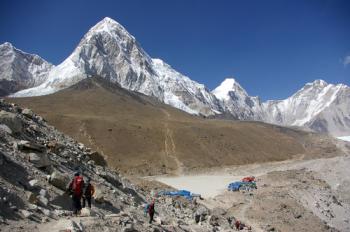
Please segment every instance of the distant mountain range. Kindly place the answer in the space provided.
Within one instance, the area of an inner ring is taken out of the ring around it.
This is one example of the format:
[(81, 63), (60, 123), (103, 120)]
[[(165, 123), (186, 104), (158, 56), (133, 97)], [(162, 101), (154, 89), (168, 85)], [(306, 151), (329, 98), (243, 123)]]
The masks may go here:
[(14, 47), (9, 43), (0, 44), (0, 95), (5, 96), (19, 97), (38, 96), (51, 94), (71, 86), (87, 78), (96, 76), (101, 77), (128, 90), (137, 92), (154, 97), (163, 102), (191, 114), (215, 117), (220, 115), (241, 120), (254, 120), (287, 126), (299, 126), (309, 128), (315, 131), (329, 133), (335, 136), (343, 136), (350, 135), (350, 88), (344, 84), (332, 85), (320, 80), (309, 83), (296, 93), (285, 100), (261, 102), (260, 98), (251, 96), (233, 79), (226, 79), (217, 88), (212, 91), (178, 72), (165, 62), (159, 59), (152, 59), (142, 48), (136, 40), (125, 28), (115, 21), (107, 17), (98, 23), (87, 32), (71, 55), (57, 67), (53, 65), (36, 55), (28, 54)]

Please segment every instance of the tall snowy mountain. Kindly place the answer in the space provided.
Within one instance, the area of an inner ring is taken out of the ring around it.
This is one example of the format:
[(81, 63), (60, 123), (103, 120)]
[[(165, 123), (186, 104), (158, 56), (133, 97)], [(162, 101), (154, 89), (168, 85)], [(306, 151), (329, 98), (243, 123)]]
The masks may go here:
[(262, 120), (264, 117), (264, 113), (262, 108), (262, 104), (259, 97), (253, 97), (248, 95), (247, 93), (235, 79), (231, 78), (227, 78), (216, 88), (211, 92), (221, 101), (221, 105), (225, 108), (223, 109), (228, 112), (236, 118), (243, 120)]
[(6, 42), (6, 43), (0, 45), (0, 96), (5, 96), (23, 89), (29, 88), (40, 85), (47, 79), (49, 71), (53, 68), (53, 65), (49, 63), (37, 55), (29, 54), (17, 49), (10, 43)]
[(157, 59), (151, 59), (149, 55), (143, 50), (134, 37), (127, 32), (125, 28), (115, 21), (107, 17), (90, 29), (70, 56), (62, 63), (51, 70), (46, 81), (39, 86), (21, 91), (15, 94), (16, 97), (25, 96), (35, 96), (53, 93), (70, 86), (86, 78), (93, 76), (100, 76), (114, 83), (118, 83), (123, 88), (156, 97), (161, 101), (192, 114), (213, 115), (221, 110), (218, 100), (204, 86), (193, 81), (174, 70), (167, 64), (161, 60)]
[(334, 84), (329, 84), (322, 80), (317, 80), (312, 83), (306, 84), (303, 88), (287, 99), (278, 101), (268, 101), (263, 104), (263, 109), (266, 114), (263, 120), (267, 122), (283, 125), (294, 126), (304, 126), (319, 132), (327, 132), (337, 136), (348, 135), (350, 134), (350, 88), (344, 84), (332, 85)]

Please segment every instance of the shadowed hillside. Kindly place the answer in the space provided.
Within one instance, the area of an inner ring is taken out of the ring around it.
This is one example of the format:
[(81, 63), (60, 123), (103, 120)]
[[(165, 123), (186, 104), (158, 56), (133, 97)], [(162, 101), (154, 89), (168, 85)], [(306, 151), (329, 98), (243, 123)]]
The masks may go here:
[(89, 78), (69, 88), (51, 95), (37, 97), (9, 99), (23, 106), (31, 108), (37, 113), (44, 116), (50, 123), (59, 129), (100, 152), (107, 160), (108, 165), (130, 174), (150, 175), (168, 173), (179, 174), (185, 171), (193, 171), (213, 167), (261, 162), (285, 160), (304, 154), (304, 157), (319, 155), (333, 155), (337, 153), (337, 149), (330, 140), (311, 133), (257, 122), (248, 122), (217, 120), (206, 119), (190, 115), (161, 103), (154, 99), (137, 93), (132, 93), (99, 78)]

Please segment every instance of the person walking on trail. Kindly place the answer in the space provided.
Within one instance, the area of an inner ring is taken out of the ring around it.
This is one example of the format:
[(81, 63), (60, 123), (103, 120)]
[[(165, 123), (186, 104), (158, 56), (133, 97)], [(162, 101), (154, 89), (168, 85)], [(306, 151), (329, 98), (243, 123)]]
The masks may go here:
[(146, 217), (148, 213), (149, 204), (148, 203), (144, 205), (144, 216)]
[(89, 178), (87, 178), (87, 182), (84, 189), (83, 200), (83, 208), (87, 207), (86, 206), (86, 202), (87, 200), (88, 207), (91, 208), (91, 202), (92, 196), (93, 196), (95, 192), (95, 188), (94, 187), (91, 183), (91, 179)]
[(73, 179), (69, 185), (69, 190), (72, 194), (72, 198), (73, 212), (76, 216), (80, 212), (82, 208), (81, 205), (81, 200), (83, 193), (84, 181), (82, 175), (81, 177), (79, 172), (75, 173), (75, 174)]
[(149, 222), (150, 224), (154, 221), (153, 217), (154, 219), (155, 207), (155, 202), (154, 200), (149, 204), (148, 209), (148, 213), (150, 218)]

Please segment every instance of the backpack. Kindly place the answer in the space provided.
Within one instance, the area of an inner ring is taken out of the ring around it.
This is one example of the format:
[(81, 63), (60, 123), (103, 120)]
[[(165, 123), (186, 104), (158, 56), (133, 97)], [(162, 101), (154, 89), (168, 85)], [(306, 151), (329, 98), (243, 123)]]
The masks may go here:
[(152, 204), (149, 204), (148, 211), (148, 213), (154, 213), (154, 203), (150, 203)]
[(80, 176), (76, 176), (73, 181), (72, 189), (75, 195), (80, 196), (82, 194), (84, 182), (82, 177)]
[(89, 197), (93, 196), (95, 191), (94, 186), (90, 183), (88, 183), (85, 189), (84, 194), (84, 195)]
[(148, 211), (150, 205), (148, 204), (147, 203), (144, 207), (144, 213), (146, 214)]

